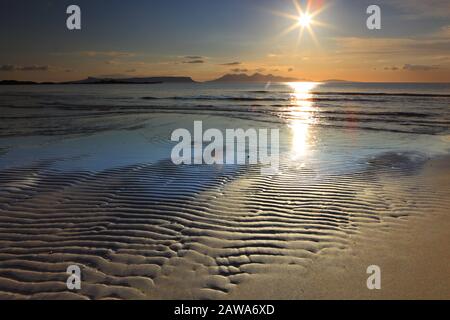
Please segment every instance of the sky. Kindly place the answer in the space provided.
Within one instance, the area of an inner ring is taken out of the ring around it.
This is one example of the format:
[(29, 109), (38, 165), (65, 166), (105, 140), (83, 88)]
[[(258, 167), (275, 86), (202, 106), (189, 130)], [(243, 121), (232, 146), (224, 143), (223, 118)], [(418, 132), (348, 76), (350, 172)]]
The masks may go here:
[[(298, 6), (314, 15), (311, 25), (303, 30), (301, 40), (299, 35), (302, 28), (295, 17), (299, 16), (294, 0), (93, 0), (0, 0), (0, 79), (43, 81), (62, 81), (83, 79), (89, 77), (189, 76), (198, 81), (210, 80), (228, 73), (263, 73), (315, 81), (330, 79), (375, 82), (450, 82), (450, 0), (297, 0)], [(66, 7), (76, 3), (81, 9), (81, 30), (69, 31), (66, 26)], [(366, 25), (367, 16), (366, 9), (371, 3), (381, 7), (381, 30), (369, 30)]]

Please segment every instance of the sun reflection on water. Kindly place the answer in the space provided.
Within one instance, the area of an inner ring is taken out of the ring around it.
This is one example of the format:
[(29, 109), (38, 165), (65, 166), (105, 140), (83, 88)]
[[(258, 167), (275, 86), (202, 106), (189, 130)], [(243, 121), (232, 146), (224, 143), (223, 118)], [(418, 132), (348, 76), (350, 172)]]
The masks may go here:
[(304, 156), (308, 153), (312, 140), (310, 126), (315, 122), (314, 113), (316, 108), (314, 105), (312, 91), (319, 84), (314, 82), (293, 82), (288, 85), (294, 90), (291, 94), (291, 104), (288, 109), (289, 119), (289, 126), (292, 132), (292, 159), (298, 159)]

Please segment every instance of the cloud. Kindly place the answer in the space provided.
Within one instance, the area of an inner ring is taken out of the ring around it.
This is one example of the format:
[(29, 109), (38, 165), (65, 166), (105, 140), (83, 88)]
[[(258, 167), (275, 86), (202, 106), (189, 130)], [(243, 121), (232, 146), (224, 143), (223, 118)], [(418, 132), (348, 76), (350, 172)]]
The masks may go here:
[[(188, 55), (186, 56), (180, 57), (178, 58), (186, 59), (180, 63), (187, 64), (201, 64), (206, 63), (206, 58), (202, 56), (192, 55)], [(174, 64), (178, 64), (177, 60)]]
[(442, 54), (446, 55), (450, 50), (450, 39), (429, 37), (412, 39), (404, 38), (372, 38), (350, 37), (343, 37), (335, 39), (341, 50), (338, 52), (344, 55), (352, 55), (356, 54), (361, 55), (378, 55), (382, 56), (391, 55), (414, 55), (421, 56), (433, 54)]
[(235, 73), (243, 73), (248, 72), (248, 69), (242, 68), (233, 68), (235, 69), (231, 69), (229, 70)]
[(49, 70), (49, 66), (45, 65), (30, 65), (26, 66), (10, 65), (0, 65), (0, 71), (6, 72), (23, 71), (47, 71)]
[(403, 70), (414, 71), (429, 71), (439, 69), (439, 66), (437, 65), (416, 65), (406, 64), (403, 66)]
[(119, 65), (120, 63), (119, 61), (115, 60), (109, 60), (104, 62), (106, 63), (104, 64), (111, 65)]
[(445, 25), (447, 26), (443, 26), (433, 34), (432, 35), (433, 37), (444, 40), (450, 38), (450, 25)]
[(431, 17), (450, 17), (450, 2), (447, 0), (406, 0), (383, 0), (387, 5), (394, 6), (398, 8), (405, 13), (407, 18), (412, 19), (423, 19), (424, 16)]
[(293, 68), (289, 68), (288, 71), (288, 72), (292, 72), (294, 69)]
[(50, 68), (47, 66), (32, 65), (30, 66), (19, 67), (19, 70), (22, 71), (46, 71)]
[(183, 61), (183, 63), (188, 64), (201, 64), (205, 63), (205, 61), (200, 59), (196, 60), (193, 60)]
[(399, 68), (395, 66), (391, 66), (393, 67), (384, 67), (384, 70), (389, 71), (395, 71), (399, 70)]
[(224, 63), (219, 65), (228, 66), (235, 66), (240, 65), (243, 63), (241, 62), (231, 62), (227, 63)]
[(13, 71), (15, 70), (15, 66), (11, 65), (0, 65), (0, 71), (6, 72)]
[(128, 73), (132, 73), (136, 72), (136, 69), (129, 69), (124, 72)]
[(95, 57), (111, 57), (115, 58), (126, 57), (132, 57), (136, 55), (135, 53), (130, 52), (110, 51), (83, 51), (78, 54), (81, 54), (82, 56)]

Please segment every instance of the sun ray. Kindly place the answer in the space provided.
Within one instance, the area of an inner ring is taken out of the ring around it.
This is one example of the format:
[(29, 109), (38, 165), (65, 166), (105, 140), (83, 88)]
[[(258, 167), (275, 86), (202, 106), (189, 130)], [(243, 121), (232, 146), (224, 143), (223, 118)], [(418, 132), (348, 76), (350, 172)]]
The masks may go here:
[(318, 45), (318, 40), (313, 29), (314, 26), (325, 27), (329, 25), (317, 20), (316, 18), (327, 6), (325, 5), (320, 7), (313, 11), (311, 10), (312, 4), (312, 0), (307, 1), (307, 2), (303, 9), (298, 0), (293, 0), (294, 7), (297, 12), (297, 15), (281, 12), (274, 12), (276, 14), (295, 21), (295, 23), (283, 30), (280, 35), (281, 36), (285, 35), (295, 30), (295, 29), (299, 29), (299, 33), (296, 44), (298, 47), (303, 37), (305, 29), (306, 30), (315, 44)]
[(294, 24), (295, 25), (292, 25), (282, 31), (279, 35), (279, 36), (283, 36), (289, 33), (298, 28), (298, 26)]
[(294, 5), (299, 15), (303, 13), (302, 9), (300, 5), (297, 0), (293, 0)]

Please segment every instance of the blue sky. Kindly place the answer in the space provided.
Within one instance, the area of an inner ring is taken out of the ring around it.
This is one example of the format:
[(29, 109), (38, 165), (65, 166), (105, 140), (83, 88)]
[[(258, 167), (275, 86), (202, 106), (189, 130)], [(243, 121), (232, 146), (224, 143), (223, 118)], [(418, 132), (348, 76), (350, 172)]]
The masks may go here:
[[(275, 13), (283, 12), (296, 15), (296, 10), (292, 0), (139, 0), (121, 1), (115, 0), (71, 1), (4, 0), (0, 4), (1, 37), (0, 78), (43, 80), (63, 80), (102, 75), (131, 76), (158, 75), (186, 75), (201, 80), (215, 77), (225, 73), (243, 71), (250, 73), (258, 71), (318, 80), (322, 78), (344, 78), (367, 81), (450, 81), (449, 61), (450, 43), (450, 2), (446, 0), (380, 0), (376, 1), (354, 0), (312, 0), (312, 8), (324, 8), (314, 19), (328, 26), (312, 25), (316, 40), (306, 32), (298, 42), (298, 30), (282, 35), (282, 31), (297, 22)], [(66, 9), (69, 4), (78, 4), (82, 11), (82, 31), (70, 31), (65, 28)], [(378, 4), (382, 9), (382, 30), (372, 32), (366, 28), (366, 7), (371, 4)], [(185, 56), (198, 56), (197, 63), (191, 63)], [(240, 62), (233, 67), (224, 65), (231, 62)], [(306, 9), (306, 0), (299, 3)]]

